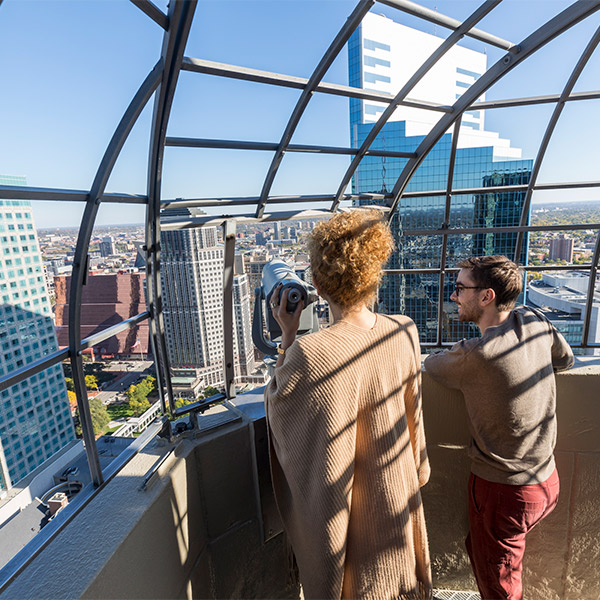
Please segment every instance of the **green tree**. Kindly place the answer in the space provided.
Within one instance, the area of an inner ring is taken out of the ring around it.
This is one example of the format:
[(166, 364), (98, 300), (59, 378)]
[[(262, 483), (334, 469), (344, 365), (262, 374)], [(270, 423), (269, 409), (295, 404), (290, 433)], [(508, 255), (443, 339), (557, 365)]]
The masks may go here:
[(175, 404), (174, 408), (177, 409), (181, 408), (190, 404), (194, 402), (192, 401), (194, 400), (186, 399), (180, 397), (175, 400)]
[(138, 416), (142, 414), (150, 407), (150, 403), (147, 398), (156, 388), (156, 379), (148, 375), (143, 381), (136, 385), (131, 385), (127, 391), (127, 395), (129, 402), (129, 406), (134, 416)]
[(149, 409), (151, 405), (148, 400), (144, 398), (140, 400), (134, 399), (130, 400), (129, 406), (132, 411), (134, 417), (141, 416), (145, 411)]
[(69, 389), (67, 391), (70, 406), (72, 411), (75, 411), (77, 406), (77, 400), (75, 392)]
[(95, 375), (85, 375), (85, 384), (87, 389), (89, 390), (98, 389), (98, 381)]
[(214, 395), (221, 393), (218, 389), (212, 386), (208, 386), (203, 390), (202, 397), (203, 398), (207, 398)]
[(131, 384), (126, 393), (127, 397), (130, 402), (136, 397), (137, 391), (137, 386)]
[(68, 391), (74, 392), (74, 382), (72, 378), (68, 377), (66, 377), (65, 380), (66, 386)]
[[(101, 436), (111, 420), (110, 416), (99, 398), (93, 398), (89, 400), (89, 405), (91, 417), (94, 433), (96, 437)], [(76, 432), (78, 436), (82, 435), (81, 427), (78, 410), (77, 410), (75, 416), (76, 424)]]

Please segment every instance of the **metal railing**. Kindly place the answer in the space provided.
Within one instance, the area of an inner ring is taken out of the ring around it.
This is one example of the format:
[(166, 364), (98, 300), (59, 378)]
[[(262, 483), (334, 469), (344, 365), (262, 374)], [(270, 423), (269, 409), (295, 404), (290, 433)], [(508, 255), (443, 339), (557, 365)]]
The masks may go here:
[[(304, 216), (327, 216), (338, 209), (342, 201), (379, 201), (387, 206), (392, 219), (401, 199), (435, 196), (445, 197), (444, 220), (440, 228), (404, 231), (405, 236), (442, 236), (439, 268), (431, 269), (405, 269), (388, 271), (394, 274), (437, 274), (439, 278), (438, 330), (437, 343), (441, 345), (442, 299), (445, 276), (453, 270), (445, 265), (449, 236), (470, 233), (517, 233), (519, 241), (514, 255), (518, 258), (524, 234), (535, 231), (597, 229), (594, 256), (589, 264), (568, 269), (589, 269), (590, 275), (581, 347), (588, 348), (591, 310), (600, 253), (600, 224), (543, 227), (527, 225), (531, 196), (535, 190), (600, 188), (600, 182), (538, 183), (537, 174), (565, 103), (600, 99), (600, 91), (573, 92), (576, 81), (600, 40), (600, 30), (595, 33), (571, 73), (561, 94), (477, 102), (477, 110), (555, 103), (529, 184), (453, 190), (452, 183), (459, 128), (464, 111), (472, 110), (478, 98), (539, 49), (600, 9), (600, 0), (579, 0), (544, 24), (519, 43), (509, 42), (475, 27), (501, 0), (484, 1), (464, 23), (405, 0), (378, 0), (382, 4), (449, 29), (450, 35), (395, 95), (324, 82), (323, 77), (375, 0), (360, 0), (308, 79), (184, 56), (197, 0), (172, 0), (167, 15), (148, 0), (131, 0), (143, 13), (165, 31), (159, 59), (130, 102), (106, 150), (89, 191), (30, 187), (0, 186), (0, 198), (85, 203), (75, 252), (71, 279), (68, 347), (0, 378), (0, 391), (68, 358), (71, 362), (76, 396), (93, 484), (98, 489), (108, 479), (100, 467), (85, 385), (82, 351), (148, 318), (162, 412), (174, 412), (173, 395), (162, 308), (160, 234), (162, 230), (221, 225), (225, 242), (223, 283), (224, 359), (225, 398), (233, 397), (232, 289), (236, 223), (279, 221)], [(302, 90), (279, 141), (270, 143), (251, 141), (167, 137), (169, 119), (179, 75), (182, 70), (207, 76), (223, 77)], [(81, 339), (81, 303), (91, 236), (101, 203), (146, 205), (145, 251), (148, 310), (86, 339)], [(168, 146), (274, 152), (273, 158), (265, 176), (261, 192), (258, 197), (165, 199), (161, 197), (164, 150)], [(360, 148), (291, 144), (292, 136), (311, 99), (318, 93), (386, 103), (387, 107)], [(503, 56), (450, 107), (409, 97), (418, 82), (465, 35), (507, 51)], [(285, 154), (292, 152), (347, 155), (353, 157), (335, 193), (309, 196), (276, 196), (269, 194)], [(455, 229), (448, 227), (451, 198), (456, 195), (515, 191), (526, 193), (519, 226), (487, 229)], [(105, 188), (117, 159), (141, 113), (152, 97), (154, 102), (148, 164), (147, 193), (143, 194), (107, 193)], [(415, 151), (406, 153), (372, 149), (375, 138), (399, 105), (440, 113), (439, 120)], [(390, 194), (347, 194), (345, 189), (365, 156), (404, 158), (408, 160)], [(452, 129), (452, 148), (446, 190), (406, 192), (411, 177), (442, 136)], [(223, 213), (162, 224), (160, 210), (177, 207), (223, 207)], [(297, 210), (268, 212), (268, 205), (300, 204), (318, 206), (323, 203), (329, 208), (307, 211), (305, 207)], [(253, 213), (233, 216), (229, 211), (240, 206), (255, 206)], [(526, 267), (530, 270), (554, 269), (558, 267)]]

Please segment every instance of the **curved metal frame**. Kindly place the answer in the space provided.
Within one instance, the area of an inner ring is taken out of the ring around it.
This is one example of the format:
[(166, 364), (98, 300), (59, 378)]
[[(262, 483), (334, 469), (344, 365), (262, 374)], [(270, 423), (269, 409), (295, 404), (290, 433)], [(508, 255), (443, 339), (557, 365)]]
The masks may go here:
[[(401, 198), (440, 195), (446, 198), (443, 226), (440, 230), (404, 231), (405, 235), (443, 235), (439, 269), (394, 270), (399, 273), (438, 272), (440, 279), (437, 343), (441, 345), (442, 296), (445, 273), (453, 270), (445, 265), (448, 236), (471, 231), (448, 229), (451, 195), (471, 193), (475, 190), (452, 190), (453, 168), (462, 113), (473, 108), (476, 100), (506, 74), (548, 42), (600, 9), (600, 0), (579, 0), (538, 29), (517, 46), (473, 27), (501, 1), (487, 0), (463, 23), (405, 0), (378, 0), (383, 4), (454, 30), (396, 96), (321, 81), (332, 63), (375, 0), (360, 0), (308, 80), (269, 72), (183, 57), (197, 0), (173, 0), (167, 16), (149, 0), (130, 0), (143, 12), (165, 30), (161, 58), (140, 87), (118, 125), (100, 164), (90, 191), (0, 186), (0, 198), (15, 199), (76, 201), (86, 203), (75, 253), (70, 293), (69, 347), (0, 378), (1, 390), (70, 357), (79, 410), (82, 420), (92, 479), (97, 487), (103, 481), (92, 431), (81, 357), (81, 350), (115, 334), (113, 327), (82, 341), (80, 308), (89, 244), (99, 206), (103, 202), (147, 204), (146, 228), (147, 277), (149, 311), (119, 324), (121, 328), (131, 327), (149, 317), (163, 411), (172, 393), (162, 311), (160, 273), (160, 209), (169, 206), (223, 206), (256, 204), (255, 216), (236, 216), (236, 221), (253, 220), (268, 221), (294, 217), (298, 211), (264, 214), (267, 202), (283, 204), (298, 202), (332, 202), (331, 210), (313, 214), (326, 214), (337, 209), (341, 200), (365, 198), (388, 199), (391, 218)], [(278, 144), (226, 140), (198, 140), (165, 137), (179, 72), (183, 70), (300, 89), (301, 94)], [(212, 148), (232, 148), (275, 151), (259, 198), (227, 198), (183, 200), (162, 200), (160, 191), (165, 145)], [(600, 259), (600, 224), (540, 228), (526, 225), (532, 194), (534, 190), (600, 187), (600, 182), (537, 184), (537, 177), (551, 137), (566, 102), (600, 98), (599, 91), (573, 93), (574, 85), (600, 40), (600, 28), (594, 35), (573, 70), (561, 94), (536, 97), (479, 102), (476, 108), (486, 110), (504, 107), (556, 103), (536, 157), (528, 186), (501, 187), (499, 191), (527, 191), (519, 227), (485, 229), (489, 231), (519, 232), (518, 245), (522, 245), (523, 234), (528, 231), (582, 228), (598, 229), (598, 235), (590, 270), (582, 346), (587, 348), (595, 281)], [(389, 105), (361, 147), (357, 149), (289, 144), (313, 93), (324, 93), (382, 102)], [(442, 55), (465, 34), (508, 51), (450, 107), (407, 98), (408, 93)], [(311, 152), (354, 155), (335, 195), (274, 197), (268, 195), (285, 152)], [(125, 141), (147, 102), (160, 86), (155, 98), (148, 166), (147, 195), (105, 194), (105, 187)], [(387, 152), (369, 149), (371, 144), (399, 104), (439, 112), (443, 115), (414, 153)], [(409, 159), (389, 195), (366, 194), (348, 195), (344, 191), (363, 156), (401, 156)], [(427, 154), (453, 125), (454, 129), (446, 190), (405, 193), (408, 182)], [(185, 223), (171, 224), (167, 228), (204, 226), (224, 222), (229, 256), (233, 253), (235, 224), (228, 216), (191, 219)], [(230, 294), (230, 276), (228, 272), (225, 286)], [(553, 269), (557, 267), (529, 268), (533, 270)], [(232, 370), (226, 377), (230, 388)]]
[(169, 17), (170, 26), (163, 39), (162, 58), (163, 68), (159, 94), (155, 97), (151, 136), (151, 144), (148, 165), (148, 201), (146, 217), (146, 281), (152, 345), (156, 363), (156, 372), (162, 410), (166, 411), (167, 399), (170, 409), (173, 398), (162, 308), (160, 269), (160, 206), (162, 171), (167, 126), (187, 40), (196, 6), (196, 0), (178, 0), (170, 4)]
[[(520, 225), (523, 226), (527, 224), (533, 191), (543, 161), (550, 141), (565, 105), (566, 100), (570, 95), (578, 79), (600, 41), (600, 27), (599, 27), (580, 57), (571, 74), (555, 107), (552, 115), (549, 121), (536, 157), (531, 174), (520, 218)], [(516, 242), (514, 256), (516, 262), (520, 257), (524, 234), (519, 232)]]
[(471, 108), (478, 98), (521, 62), (556, 37), (600, 9), (600, 0), (579, 0), (541, 27), (515, 47), (515, 52), (507, 54), (494, 64), (491, 68), (467, 89), (456, 102), (451, 113), (443, 115), (416, 150), (417, 157), (409, 160), (399, 177), (392, 192), (391, 213), (395, 210), (404, 190), (412, 176), (429, 152), (460, 115)]
[(335, 59), (365, 15), (376, 0), (360, 0), (356, 7), (322, 58), (305, 87), (290, 118), (283, 134), (278, 148), (273, 158), (265, 179), (256, 213), (257, 217), (262, 217), (271, 187), (287, 147), (298, 124), (317, 86)]
[[(477, 8), (467, 20), (459, 25), (429, 57), (405, 84), (372, 127), (342, 179), (335, 197), (331, 210), (337, 210), (341, 198), (355, 171), (380, 132), (392, 116), (400, 102), (405, 99), (410, 92), (450, 49), (457, 44), (459, 40), (502, 1), (500, 0), (487, 0), (481, 6)], [(417, 160), (419, 156), (417, 152), (411, 160)]]
[(69, 310), (69, 350), (75, 390), (92, 480), (96, 486), (100, 485), (103, 481), (93, 430), (83, 369), (83, 362), (80, 348), (81, 332), (81, 303), (85, 281), (87, 277), (87, 259), (90, 239), (106, 185), (119, 154), (129, 134), (146, 104), (158, 86), (161, 69), (157, 64), (146, 78), (131, 102), (116, 130), (106, 150), (89, 193), (81, 223), (74, 257), (71, 278)]

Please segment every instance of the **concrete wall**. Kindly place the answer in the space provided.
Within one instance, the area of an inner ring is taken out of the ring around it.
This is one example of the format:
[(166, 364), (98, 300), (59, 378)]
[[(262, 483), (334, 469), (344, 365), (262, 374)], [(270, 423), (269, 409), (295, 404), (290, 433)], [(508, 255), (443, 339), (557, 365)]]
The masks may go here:
[[(524, 566), (524, 597), (528, 600), (599, 600), (600, 591), (600, 359), (579, 363), (573, 370), (557, 375), (557, 400), (558, 434), (556, 456), (561, 483), (560, 499), (556, 510), (529, 534)], [(466, 414), (461, 394), (443, 387), (433, 381), (424, 373), (423, 381), (424, 413), (428, 448), (432, 469), (431, 480), (423, 490), (435, 585), (441, 588), (464, 590), (477, 590), (463, 543), (468, 529), (467, 506), (467, 484), (469, 465), (465, 450), (469, 437), (466, 425)]]
[(300, 590), (291, 568), (284, 534), (276, 535), (264, 544), (254, 456), (254, 435), (251, 422), (236, 413), (235, 420), (191, 439), (181, 441), (159, 469), (158, 476), (145, 491), (141, 486), (148, 473), (172, 447), (158, 445), (137, 455), (32, 562), (1, 595), (1, 599), (150, 598), (298, 598)]
[[(144, 492), (141, 485), (149, 472), (173, 446), (157, 444), (139, 454), (65, 527), (0, 596), (0, 600), (59, 598), (298, 598), (299, 591), (270, 489), (262, 393), (258, 391), (236, 398), (236, 408), (228, 411), (220, 407), (200, 418), (208, 430), (180, 441), (161, 467), (156, 478)], [(562, 489), (558, 508), (530, 534), (525, 564), (525, 599), (530, 600), (597, 600), (600, 596), (600, 404), (600, 359), (596, 365), (580, 367), (557, 377), (559, 429), (557, 459)], [(438, 385), (424, 373), (424, 413), (433, 476), (423, 492), (436, 587), (451, 589), (476, 589), (463, 545), (467, 530), (466, 489), (469, 467), (464, 448), (469, 440), (462, 396)]]

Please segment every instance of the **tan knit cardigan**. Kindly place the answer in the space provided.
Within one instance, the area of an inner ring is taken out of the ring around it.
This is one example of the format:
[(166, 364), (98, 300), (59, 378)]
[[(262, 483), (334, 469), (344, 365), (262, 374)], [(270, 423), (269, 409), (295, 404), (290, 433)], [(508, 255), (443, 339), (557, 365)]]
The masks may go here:
[(328, 598), (419, 599), (430, 598), (432, 593), (428, 546), (420, 489), (428, 480), (430, 471), (426, 451), (420, 396), (420, 349), (416, 327), (408, 317), (378, 315), (376, 325), (369, 331), (342, 321), (317, 333), (298, 339), (287, 351), (284, 364), (277, 368), (265, 392), (270, 441), (272, 477), (276, 500), (299, 566), (300, 577), (306, 599)]

